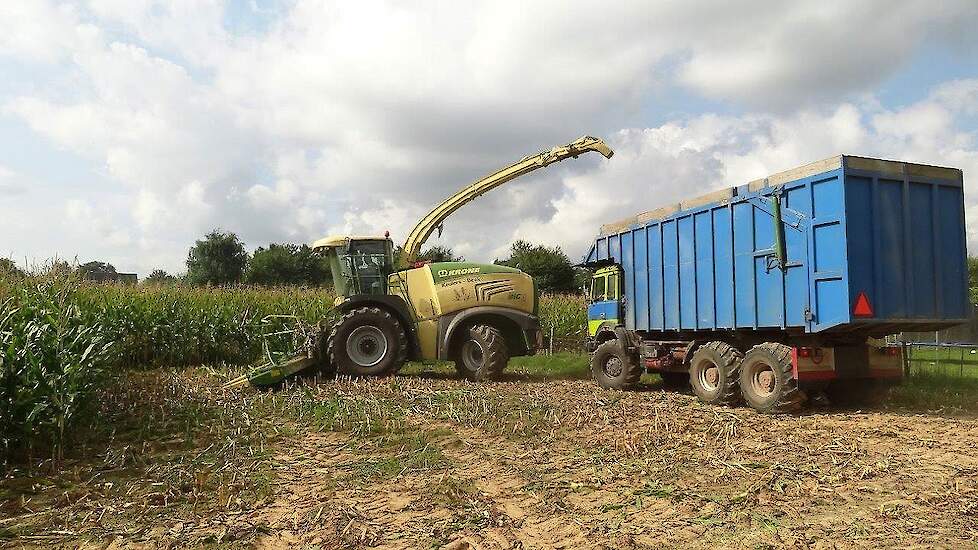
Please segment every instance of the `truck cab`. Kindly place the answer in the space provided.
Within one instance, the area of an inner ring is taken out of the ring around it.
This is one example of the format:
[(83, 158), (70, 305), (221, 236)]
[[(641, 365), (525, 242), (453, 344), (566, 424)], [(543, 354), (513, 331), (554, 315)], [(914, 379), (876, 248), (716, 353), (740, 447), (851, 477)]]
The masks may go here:
[(617, 265), (611, 265), (597, 269), (591, 279), (588, 291), (588, 330), (586, 346), (589, 351), (593, 351), (601, 341), (615, 337), (613, 331), (622, 321), (622, 269)]

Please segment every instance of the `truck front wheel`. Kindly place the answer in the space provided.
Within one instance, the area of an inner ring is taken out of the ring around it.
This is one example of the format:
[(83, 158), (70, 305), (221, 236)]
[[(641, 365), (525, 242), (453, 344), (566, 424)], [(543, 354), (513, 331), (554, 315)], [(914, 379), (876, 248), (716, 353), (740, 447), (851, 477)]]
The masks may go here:
[(509, 358), (509, 354), (503, 334), (495, 327), (490, 325), (476, 325), (468, 329), (467, 337), (458, 348), (457, 355), (455, 361), (456, 370), (464, 377), (473, 381), (483, 381), (497, 378), (502, 372), (507, 364)]
[(792, 377), (791, 347), (783, 344), (768, 342), (752, 347), (745, 356), (740, 370), (739, 381), (742, 395), (749, 405), (760, 412), (769, 413), (780, 413), (798, 410), (804, 401), (804, 395), (798, 387), (797, 381)]
[(642, 374), (642, 370), (638, 362), (634, 360), (626, 353), (621, 344), (617, 339), (602, 342), (596, 349), (592, 356), (590, 365), (593, 378), (597, 384), (603, 388), (624, 390), (633, 388), (638, 382)]
[(740, 351), (723, 342), (715, 341), (700, 346), (693, 354), (691, 361), (689, 378), (691, 386), (698, 397), (705, 403), (715, 405), (735, 405), (739, 399), (737, 384), (738, 380), (738, 372), (743, 356)]

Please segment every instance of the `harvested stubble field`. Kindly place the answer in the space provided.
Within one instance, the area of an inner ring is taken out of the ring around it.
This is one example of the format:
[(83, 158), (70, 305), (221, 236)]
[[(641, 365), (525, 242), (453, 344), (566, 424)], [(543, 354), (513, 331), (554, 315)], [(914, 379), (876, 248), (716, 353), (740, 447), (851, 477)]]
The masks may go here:
[(137, 371), (99, 399), (106, 431), (71, 453), (58, 474), (16, 472), (1, 485), (0, 534), (9, 546), (124, 547), (393, 548), (772, 548), (929, 547), (976, 548), (978, 533), (978, 422), (973, 415), (879, 406), (865, 410), (821, 409), (798, 416), (761, 416), (746, 408), (728, 409), (702, 406), (689, 394), (663, 392), (651, 377), (640, 392), (602, 391), (585, 379), (583, 356), (519, 359), (505, 382), (478, 385), (454, 379), (447, 367), (411, 365), (400, 377), (301, 384), (273, 393), (222, 391), (219, 383), (229, 374), (205, 369)]

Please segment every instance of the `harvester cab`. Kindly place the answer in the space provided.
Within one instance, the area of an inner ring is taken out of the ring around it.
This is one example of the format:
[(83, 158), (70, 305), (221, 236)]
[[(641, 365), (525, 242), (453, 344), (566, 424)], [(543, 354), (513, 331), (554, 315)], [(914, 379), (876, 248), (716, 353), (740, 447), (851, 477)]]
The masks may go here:
[(594, 151), (609, 159), (613, 153), (601, 139), (585, 136), (571, 143), (528, 156), (469, 185), (446, 199), (420, 220), (404, 242), (400, 260), (406, 268), (395, 267), (392, 241), (387, 237), (327, 236), (312, 245), (327, 257), (338, 296), (334, 309), (335, 319), (329, 327), (322, 324), (319, 335), (303, 354), (280, 365), (266, 364), (226, 384), (268, 386), (300, 372), (319, 372), (329, 376), (338, 372), (353, 376), (384, 376), (396, 373), (407, 360), (453, 360), (460, 375), (473, 380), (491, 379), (501, 373), (511, 356), (529, 355), (544, 344), (538, 317), (538, 292), (531, 276), (507, 266), (459, 262), (417, 263), (421, 248), (433, 231), (440, 231), (446, 218), (481, 195), (515, 179), (556, 162)]
[(330, 268), (338, 303), (352, 295), (382, 295), (387, 293), (387, 278), (394, 270), (393, 245), (391, 239), (386, 236), (345, 236), (333, 235), (318, 240), (312, 244), (312, 249), (325, 256)]

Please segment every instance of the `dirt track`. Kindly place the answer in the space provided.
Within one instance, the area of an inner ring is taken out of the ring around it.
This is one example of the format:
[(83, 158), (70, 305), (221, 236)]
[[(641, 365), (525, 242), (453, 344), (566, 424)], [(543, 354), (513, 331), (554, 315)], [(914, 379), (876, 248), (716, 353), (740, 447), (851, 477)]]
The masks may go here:
[[(404, 475), (366, 486), (333, 481), (332, 472), (344, 471), (351, 457), (343, 455), (344, 438), (308, 433), (280, 454), (285, 483), (273, 506), (239, 518), (243, 522), (268, 522), (274, 533), (258, 538), (261, 547), (328, 541), (339, 530), (344, 541), (379, 547), (410, 548), (434, 534), (446, 534), (457, 547), (511, 548), (652, 547), (671, 545), (686, 547), (843, 546), (889, 547), (919, 544), (974, 547), (978, 529), (978, 422), (889, 414), (830, 413), (796, 417), (762, 417), (746, 409), (718, 410), (701, 406), (690, 396), (661, 393), (609, 394), (582, 382), (563, 382), (557, 387), (534, 387), (530, 398), (553, 406), (552, 424), (574, 427), (538, 438), (513, 436), (443, 421), (434, 425), (452, 432), (433, 441), (444, 449), (451, 464), (438, 471)], [(442, 501), (445, 485), (469, 488)], [(410, 419), (416, 426), (429, 427), (422, 415)], [(578, 405), (590, 408), (587, 414), (573, 418)]]
[[(730, 548), (933, 547), (976, 548), (978, 539), (978, 420), (921, 414), (828, 410), (801, 416), (761, 416), (748, 409), (719, 409), (700, 405), (692, 396), (664, 392), (652, 387), (631, 394), (599, 390), (586, 381), (476, 385), (435, 377), (401, 377), (390, 380), (319, 385), (307, 399), (362, 407), (367, 420), (342, 431), (319, 430), (305, 424), (281, 437), (273, 448), (271, 492), (253, 505), (236, 506), (230, 496), (210, 499), (208, 505), (148, 501), (138, 497), (150, 489), (138, 479), (127, 485), (127, 496), (105, 491), (74, 505), (102, 509), (101, 516), (68, 526), (68, 535), (10, 542), (122, 547), (209, 544), (266, 548), (310, 547), (331, 548), (594, 548), (721, 547)], [(46, 532), (38, 523), (31, 532), (39, 536)]]

